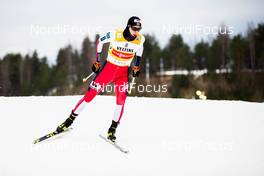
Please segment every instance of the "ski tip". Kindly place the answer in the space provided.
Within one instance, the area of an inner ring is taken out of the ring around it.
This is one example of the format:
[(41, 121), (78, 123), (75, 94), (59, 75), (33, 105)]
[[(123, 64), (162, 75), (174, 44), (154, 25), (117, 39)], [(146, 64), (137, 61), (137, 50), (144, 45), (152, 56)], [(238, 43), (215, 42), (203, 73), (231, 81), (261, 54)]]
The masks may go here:
[(37, 144), (39, 141), (39, 139), (37, 139), (32, 142), (33, 144)]

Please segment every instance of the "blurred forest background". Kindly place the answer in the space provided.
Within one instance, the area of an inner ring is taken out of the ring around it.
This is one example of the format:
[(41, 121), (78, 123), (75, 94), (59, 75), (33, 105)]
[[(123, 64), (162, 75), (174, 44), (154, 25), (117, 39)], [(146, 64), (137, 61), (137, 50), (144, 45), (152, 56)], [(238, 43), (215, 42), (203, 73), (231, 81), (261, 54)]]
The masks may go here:
[[(227, 34), (223, 34), (219, 33), (212, 41), (201, 41), (196, 44), (192, 50), (184, 41), (181, 35), (172, 35), (165, 47), (161, 48), (155, 36), (147, 34), (145, 36), (144, 53), (141, 65), (141, 74), (137, 81), (138, 84), (144, 84), (161, 85), (168, 84), (168, 92), (154, 92), (150, 93), (133, 91), (133, 95), (138, 96), (164, 97), (187, 98), (199, 98), (201, 94), (205, 95), (208, 99), (240, 100), (262, 102), (264, 101), (264, 22), (254, 27), (248, 27), (245, 35), (239, 34), (231, 37)], [(82, 84), (82, 79), (91, 73), (91, 66), (94, 61), (95, 55), (95, 41), (99, 36), (92, 40), (88, 37), (84, 38), (81, 49), (73, 48), (70, 44), (58, 50), (56, 65), (49, 65), (46, 57), (39, 58), (37, 51), (31, 54), (23, 55), (16, 53), (8, 53), (0, 59), (0, 96), (21, 96), (54, 95), (69, 95), (82, 94), (87, 90), (89, 83)], [(106, 50), (107, 46), (105, 46), (103, 57), (106, 58)]]

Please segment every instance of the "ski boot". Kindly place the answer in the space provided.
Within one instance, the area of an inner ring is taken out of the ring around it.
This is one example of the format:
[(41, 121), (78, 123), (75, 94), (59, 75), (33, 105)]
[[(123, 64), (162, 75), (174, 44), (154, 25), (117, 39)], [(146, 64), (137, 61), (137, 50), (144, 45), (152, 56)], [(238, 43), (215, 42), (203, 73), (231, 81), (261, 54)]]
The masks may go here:
[(75, 114), (72, 112), (70, 116), (71, 117), (69, 117), (64, 121), (66, 122), (64, 122), (60, 125), (59, 125), (56, 130), (59, 134), (60, 133), (68, 129), (68, 127), (72, 124), (74, 120), (77, 116), (77, 114)]
[(112, 121), (112, 123), (108, 131), (107, 138), (108, 139), (114, 143), (116, 139), (115, 132), (116, 134), (116, 129), (119, 123), (114, 121)]

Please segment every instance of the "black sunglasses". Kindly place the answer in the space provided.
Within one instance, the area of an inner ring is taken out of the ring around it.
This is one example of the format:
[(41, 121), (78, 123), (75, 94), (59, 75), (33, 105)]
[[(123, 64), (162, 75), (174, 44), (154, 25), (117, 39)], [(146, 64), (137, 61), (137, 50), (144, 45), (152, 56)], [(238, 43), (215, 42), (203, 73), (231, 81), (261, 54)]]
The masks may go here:
[(134, 31), (139, 31), (143, 28), (140, 27), (137, 27), (133, 26), (130, 28)]

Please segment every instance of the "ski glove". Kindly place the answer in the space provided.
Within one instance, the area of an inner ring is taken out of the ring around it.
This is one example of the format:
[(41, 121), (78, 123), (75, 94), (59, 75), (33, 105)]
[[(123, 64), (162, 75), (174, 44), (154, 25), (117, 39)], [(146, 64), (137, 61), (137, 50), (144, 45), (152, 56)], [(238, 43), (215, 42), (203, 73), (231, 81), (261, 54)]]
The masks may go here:
[(99, 62), (95, 62), (92, 66), (92, 70), (94, 73), (98, 73), (100, 69), (101, 65)]
[(138, 77), (140, 73), (140, 67), (138, 66), (134, 66), (132, 69), (132, 76), (134, 77)]

